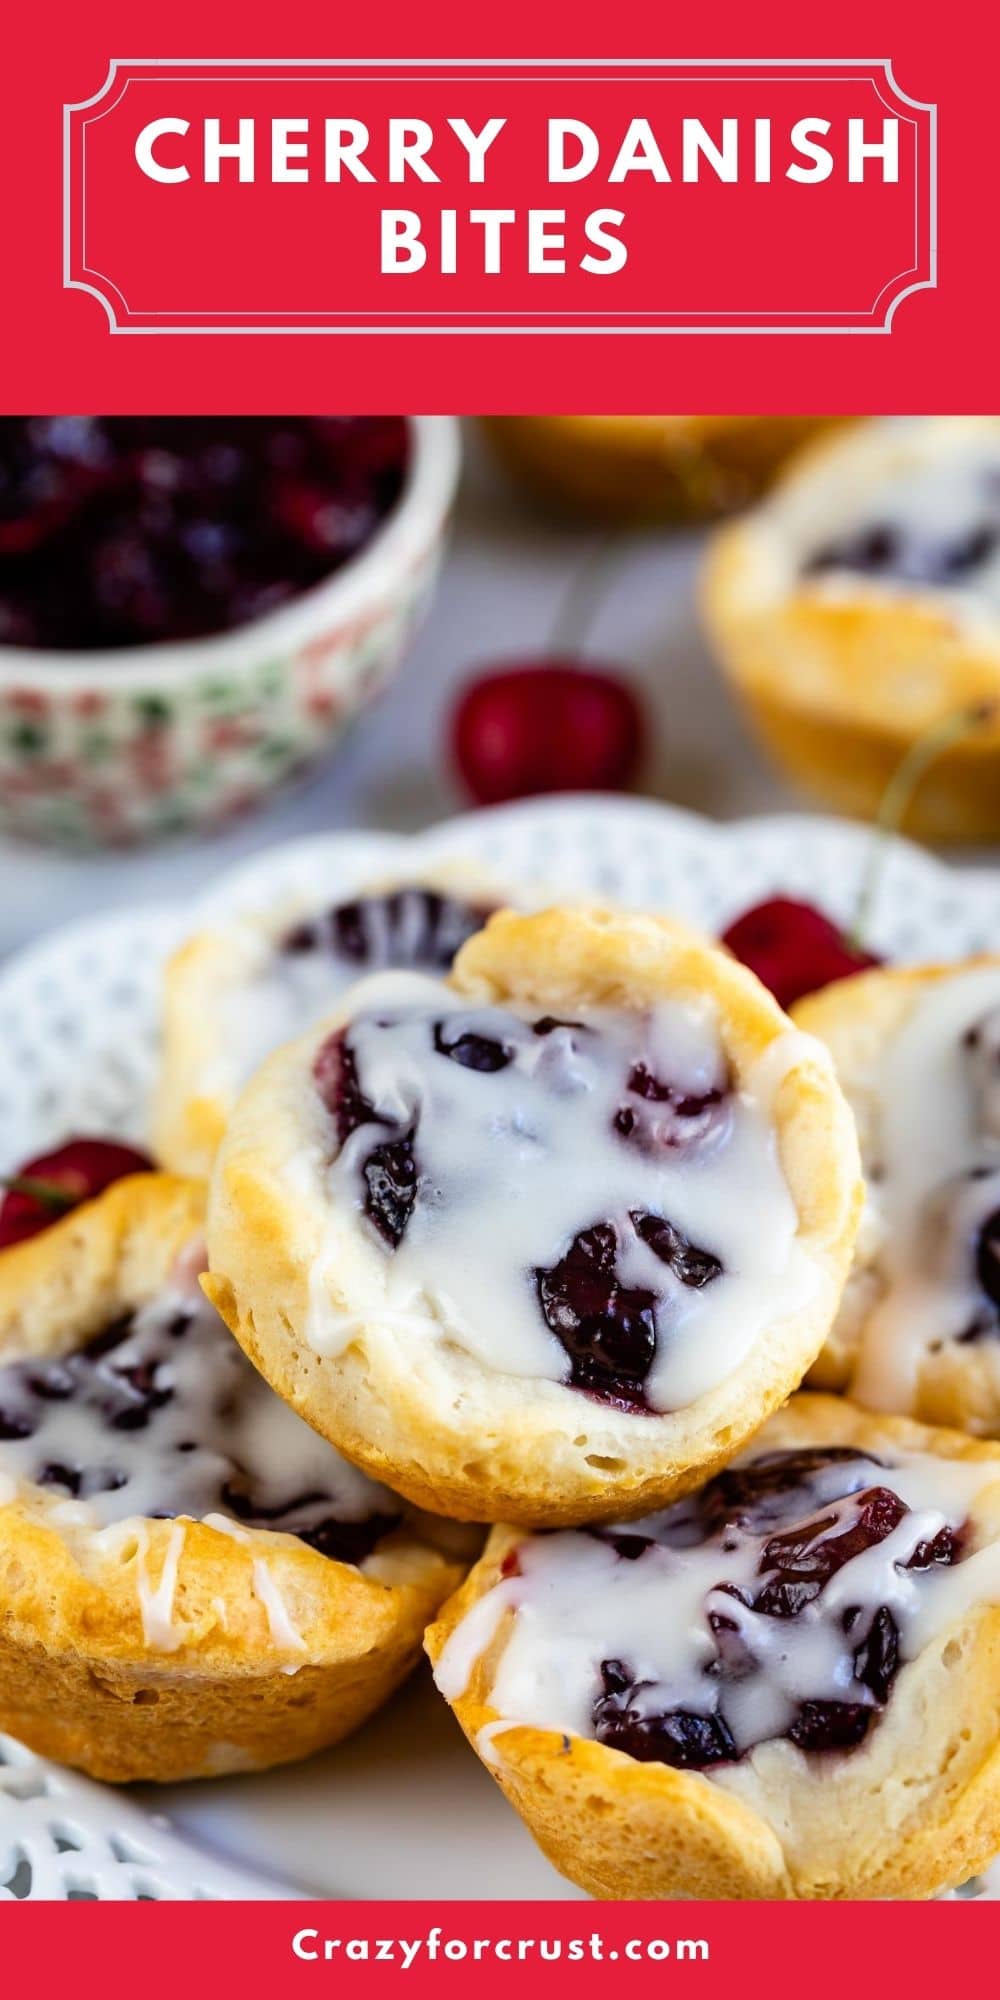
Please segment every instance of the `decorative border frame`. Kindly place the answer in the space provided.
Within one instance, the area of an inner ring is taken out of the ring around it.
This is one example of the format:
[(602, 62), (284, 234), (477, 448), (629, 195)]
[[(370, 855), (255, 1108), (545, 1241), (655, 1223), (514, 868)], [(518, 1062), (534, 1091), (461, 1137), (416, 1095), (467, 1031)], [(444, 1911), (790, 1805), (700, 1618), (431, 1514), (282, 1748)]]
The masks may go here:
[[(100, 302), (114, 335), (465, 335), (734, 335), (890, 334), (899, 303), (918, 292), (938, 287), (938, 105), (911, 97), (897, 84), (891, 58), (746, 57), (670, 58), (415, 57), (329, 58), (117, 58), (111, 59), (105, 81), (91, 98), (63, 105), (63, 289), (85, 291)], [(589, 315), (586, 324), (526, 325), (522, 314), (517, 324), (415, 324), (410, 320), (361, 324), (326, 320), (315, 325), (125, 325), (117, 315), (129, 305), (111, 279), (85, 266), (83, 192), (73, 187), (73, 134), (83, 137), (90, 123), (82, 114), (103, 103), (98, 119), (113, 110), (134, 78), (127, 74), (117, 95), (105, 103), (123, 72), (152, 71), (158, 74), (185, 67), (250, 70), (327, 68), (396, 70), (400, 69), (555, 70), (564, 67), (589, 71), (667, 68), (678, 71), (738, 69), (869, 71), (878, 96), (876, 74), (880, 74), (895, 105), (923, 114), (927, 122), (927, 160), (920, 159), (921, 121), (906, 119), (914, 128), (917, 154), (914, 194), (914, 265), (885, 282), (870, 311), (881, 310), (880, 322), (870, 325), (654, 324), (595, 324)], [(918, 270), (926, 253), (927, 273), (894, 288)], [(80, 243), (76, 246), (73, 233), (79, 194)], [(925, 178), (928, 214), (921, 218), (920, 199)], [(74, 256), (79, 247), (81, 263), (74, 272)]]

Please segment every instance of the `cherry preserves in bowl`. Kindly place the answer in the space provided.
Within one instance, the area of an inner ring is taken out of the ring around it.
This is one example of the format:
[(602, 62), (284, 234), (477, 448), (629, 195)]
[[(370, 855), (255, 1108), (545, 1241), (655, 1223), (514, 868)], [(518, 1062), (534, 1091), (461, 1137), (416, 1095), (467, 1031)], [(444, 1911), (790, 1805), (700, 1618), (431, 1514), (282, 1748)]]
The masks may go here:
[(72, 650), (92, 650), (202, 637), (238, 627), (280, 605), (338, 569), (367, 544), (401, 496), (410, 451), (404, 418), (127, 417), (0, 418), (0, 643)]
[(273, 786), (334, 746), (345, 726), (394, 670), (433, 582), (458, 471), (458, 428), (451, 418), (53, 418), (0, 420), (0, 831), (80, 845), (114, 845), (218, 824), (254, 806)]

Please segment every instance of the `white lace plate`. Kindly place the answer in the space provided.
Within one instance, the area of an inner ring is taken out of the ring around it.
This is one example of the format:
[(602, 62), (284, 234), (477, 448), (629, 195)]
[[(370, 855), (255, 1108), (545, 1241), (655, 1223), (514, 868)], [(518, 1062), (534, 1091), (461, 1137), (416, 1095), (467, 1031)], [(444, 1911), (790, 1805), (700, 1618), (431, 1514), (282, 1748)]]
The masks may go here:
[[(673, 911), (717, 930), (740, 910), (776, 890), (806, 896), (843, 922), (852, 918), (872, 850), (869, 831), (832, 820), (793, 815), (718, 825), (650, 801), (573, 798), (522, 804), (459, 818), (418, 837), (344, 834), (314, 837), (268, 851), (223, 877), (196, 906), (147, 908), (70, 926), (16, 957), (0, 975), (0, 1168), (8, 1168), (74, 1131), (115, 1132), (142, 1141), (157, 1041), (160, 969), (164, 955), (191, 929), (235, 910), (252, 911), (288, 894), (318, 894), (333, 903), (366, 881), (461, 859), (479, 861), (504, 882), (545, 883), (564, 896), (588, 895)], [(0, 1897), (156, 1899), (305, 1895), (394, 1898), (571, 1897), (577, 1894), (548, 1867), (424, 1678), (420, 1677), (356, 1738), (302, 1767), (200, 1785), (119, 1792), (62, 1772), (0, 1737)], [(871, 946), (896, 960), (947, 959), (995, 946), (1000, 937), (1000, 872), (949, 868), (905, 842), (888, 845), (869, 932)], [(984, 1878), (971, 1893), (1000, 1898), (1000, 1885)]]

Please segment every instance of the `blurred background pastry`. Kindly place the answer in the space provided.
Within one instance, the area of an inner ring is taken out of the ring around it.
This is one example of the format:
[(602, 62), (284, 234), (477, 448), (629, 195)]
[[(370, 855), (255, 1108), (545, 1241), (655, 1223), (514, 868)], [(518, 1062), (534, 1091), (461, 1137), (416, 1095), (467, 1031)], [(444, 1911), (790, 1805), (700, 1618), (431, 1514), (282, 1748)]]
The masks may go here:
[(1000, 417), (874, 420), (811, 445), (788, 468), (771, 497), (745, 518), (720, 532), (709, 554), (704, 583), (704, 613), (726, 674), (765, 745), (791, 776), (821, 801), (843, 812), (873, 817), (905, 755), (921, 745), (928, 753), (903, 822), (903, 831), (935, 841), (987, 840), (1000, 835)]
[(807, 437), (834, 420), (803, 416), (543, 416), (490, 417), (482, 421), (502, 461), (544, 501), (598, 519), (641, 522), (661, 520), (682, 522), (714, 517), (751, 500), (765, 487), (784, 458)]

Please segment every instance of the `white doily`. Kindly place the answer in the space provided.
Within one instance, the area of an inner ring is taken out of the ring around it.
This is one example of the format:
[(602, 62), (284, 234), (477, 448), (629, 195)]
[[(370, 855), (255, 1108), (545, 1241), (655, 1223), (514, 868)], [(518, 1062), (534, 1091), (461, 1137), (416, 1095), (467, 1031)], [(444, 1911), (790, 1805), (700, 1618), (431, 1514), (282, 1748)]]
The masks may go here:
[(279, 1898), (288, 1892), (206, 1855), (202, 1857), (192, 1842), (179, 1838), (157, 1814), (145, 1812), (127, 1798), (39, 1759), (11, 1738), (0, 1733), (0, 1900), (131, 1900)]
[[(162, 959), (189, 930), (229, 912), (262, 908), (291, 893), (340, 900), (363, 882), (452, 860), (478, 860), (503, 882), (549, 885), (555, 894), (583, 894), (674, 911), (715, 931), (748, 905), (777, 890), (810, 898), (842, 922), (851, 919), (871, 853), (871, 832), (846, 823), (794, 815), (718, 826), (655, 802), (571, 799), (528, 803), (456, 819), (420, 837), (340, 834), (311, 838), (266, 852), (222, 878), (196, 906), (124, 912), (67, 928), (12, 960), (0, 976), (0, 1167), (8, 1167), (75, 1131), (116, 1132), (142, 1142), (156, 1053)], [(221, 1786), (174, 1788), (165, 1801), (184, 1834), (130, 1798), (51, 1767), (7, 1739), (0, 1739), (0, 1895), (121, 1898), (279, 1896), (264, 1870), (316, 1893), (324, 1884), (306, 1869), (297, 1798), (316, 1819), (318, 1785), (329, 1786), (329, 1831), (336, 1883), (347, 1894), (482, 1894), (482, 1876), (470, 1874), (470, 1845), (482, 1858), (484, 1836), (496, 1861), (489, 1885), (499, 1895), (558, 1895), (561, 1885), (524, 1844), (469, 1752), (442, 1737), (440, 1874), (429, 1878), (409, 1796), (393, 1804), (393, 1786), (407, 1786), (406, 1746), (426, 1733), (422, 1716), (401, 1743), (391, 1716), (370, 1726), (373, 1736), (297, 1773), (240, 1779), (237, 1791)], [(886, 855), (868, 941), (890, 959), (952, 958), (1000, 945), (1000, 873), (949, 868), (906, 843), (894, 842)], [(379, 1838), (352, 1833), (372, 1792), (380, 1804)], [(252, 1864), (254, 1871), (208, 1856), (186, 1832), (193, 1824), (196, 1835)], [(375, 1787), (361, 1753), (372, 1745), (385, 1745)], [(247, 1831), (257, 1815), (267, 1834), (259, 1843)], [(974, 1892), (997, 1898), (1000, 1892), (986, 1877)]]
[[(587, 894), (677, 912), (714, 931), (742, 909), (777, 889), (810, 898), (843, 922), (852, 917), (871, 852), (872, 833), (849, 823), (795, 814), (720, 825), (649, 800), (575, 799), (525, 803), (455, 819), (418, 837), (352, 833), (313, 837), (269, 850), (225, 875), (192, 909), (177, 906), (127, 911), (69, 926), (14, 958), (0, 976), (0, 1166), (9, 1164), (74, 1130), (115, 1132), (142, 1140), (156, 1051), (160, 968), (164, 957), (190, 929), (226, 911), (259, 909), (285, 894), (318, 893), (336, 901), (363, 881), (452, 859), (478, 859), (503, 881), (550, 884), (554, 893)], [(889, 845), (873, 914), (869, 941), (890, 959), (953, 958), (1000, 943), (1000, 873), (950, 868), (905, 841)]]

